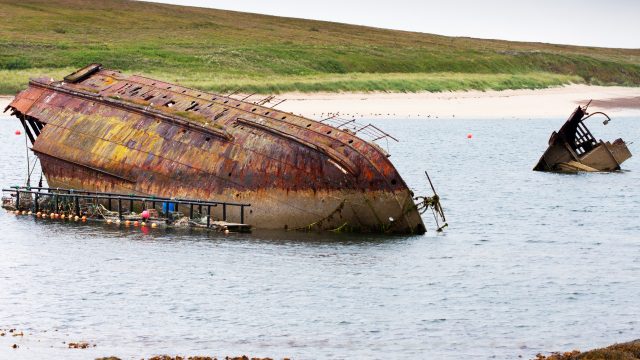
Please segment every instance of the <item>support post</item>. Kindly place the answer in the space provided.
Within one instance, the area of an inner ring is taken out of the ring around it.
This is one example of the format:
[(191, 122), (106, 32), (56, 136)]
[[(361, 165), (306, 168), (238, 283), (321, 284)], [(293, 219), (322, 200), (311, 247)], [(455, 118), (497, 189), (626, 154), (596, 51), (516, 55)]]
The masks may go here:
[(207, 228), (211, 227), (210, 226), (210, 221), (211, 215), (210, 208), (212, 207), (208, 206), (207, 207)]
[(81, 215), (80, 210), (79, 199), (77, 195), (74, 195), (74, 199), (76, 212), (76, 215), (79, 216)]
[(23, 117), (19, 117), (20, 120), (28, 137), (32, 144), (34, 144), (35, 140), (25, 121)]
[(120, 220), (122, 220), (122, 200), (119, 196), (118, 198), (118, 215)]
[(16, 209), (19, 210), (20, 204), (20, 192), (17, 188), (16, 193)]
[(223, 203), (223, 221), (226, 221), (227, 220), (226, 203)]
[(34, 211), (35, 213), (39, 212), (39, 193), (37, 193), (36, 192), (35, 197)]
[(244, 205), (240, 205), (240, 223), (243, 224), (244, 224)]
[(191, 219), (193, 218), (194, 206), (192, 202), (190, 205), (190, 209), (189, 218)]
[(40, 134), (40, 132), (38, 127), (35, 123), (31, 118), (28, 118), (27, 120), (34, 132), (36, 139)]

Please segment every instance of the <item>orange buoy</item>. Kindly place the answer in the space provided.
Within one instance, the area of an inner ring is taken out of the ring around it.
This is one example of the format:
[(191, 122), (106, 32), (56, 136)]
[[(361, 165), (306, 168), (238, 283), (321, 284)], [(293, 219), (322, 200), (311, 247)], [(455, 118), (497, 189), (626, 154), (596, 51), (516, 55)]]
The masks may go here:
[(156, 223), (152, 223), (151, 226), (152, 228), (156, 228), (157, 226), (157, 224)]
[(19, 215), (20, 213), (20, 211), (19, 210), (15, 210), (14, 213), (15, 215)]
[(26, 211), (22, 211), (22, 215), (26, 215), (28, 213)]
[(42, 213), (41, 212), (37, 212), (36, 215), (37, 217), (41, 217)]
[(87, 217), (86, 216), (82, 216), (82, 220), (84, 223), (87, 219)]
[(60, 214), (60, 217), (63, 221), (65, 219), (65, 215), (64, 214)]
[(106, 222), (107, 224), (111, 224), (112, 222), (112, 220), (111, 219), (107, 219)]
[(51, 212), (53, 213), (50, 213), (50, 218), (53, 219), (55, 218), (55, 213)]
[(470, 139), (474, 136), (470, 133), (468, 133), (467, 136), (468, 139)]
[(134, 224), (134, 228), (135, 227), (139, 226), (139, 222), (138, 221), (134, 221), (133, 226)]
[(26, 214), (28, 215), (32, 215), (33, 214), (32, 211), (30, 211)]
[(128, 220), (125, 221), (125, 226), (128, 226), (132, 223)]

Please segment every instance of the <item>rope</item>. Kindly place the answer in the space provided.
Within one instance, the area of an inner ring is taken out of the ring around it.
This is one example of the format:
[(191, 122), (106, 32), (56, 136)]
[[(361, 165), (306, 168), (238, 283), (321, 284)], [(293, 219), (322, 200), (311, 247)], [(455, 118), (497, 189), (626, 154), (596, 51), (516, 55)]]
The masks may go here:
[(31, 169), (29, 173), (28, 177), (30, 180), (30, 178), (33, 173), (35, 169), (35, 165), (38, 160), (37, 156), (34, 160), (33, 164), (31, 165)]
[[(321, 219), (306, 226), (301, 227), (293, 229), (291, 230), (298, 231), (302, 230), (307, 231), (311, 231), (312, 228), (316, 226), (321, 227), (322, 223), (326, 220), (330, 218), (335, 214), (343, 210), (346, 200), (343, 199), (342, 201), (335, 210), (334, 210), (325, 217)], [(340, 228), (344, 227), (344, 225), (343, 224)]]
[(30, 178), (31, 174), (30, 167), (29, 150), (28, 145), (27, 131), (25, 126), (24, 139), (25, 137), (25, 145), (27, 164), (27, 177), (26, 186), (29, 187), (30, 187)]

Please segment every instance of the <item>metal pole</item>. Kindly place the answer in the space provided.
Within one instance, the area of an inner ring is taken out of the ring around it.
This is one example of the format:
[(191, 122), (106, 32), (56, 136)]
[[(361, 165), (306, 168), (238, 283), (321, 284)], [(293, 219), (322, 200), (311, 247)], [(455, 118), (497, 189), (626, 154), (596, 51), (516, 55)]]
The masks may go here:
[(223, 221), (226, 221), (227, 220), (226, 209), (226, 203), (223, 203)]
[(35, 139), (31, 133), (31, 132), (27, 126), (25, 121), (23, 117), (19, 117), (19, 119), (25, 130), (25, 132), (27, 135), (32, 144), (35, 142)]
[(288, 99), (285, 99), (281, 101), (271, 107), (272, 109), (279, 105), (287, 100)]
[(118, 215), (120, 220), (122, 220), (122, 200), (119, 196), (118, 198)]
[(210, 226), (210, 216), (211, 218), (210, 212), (210, 208), (212, 207), (208, 206), (207, 207), (207, 228), (211, 227)]

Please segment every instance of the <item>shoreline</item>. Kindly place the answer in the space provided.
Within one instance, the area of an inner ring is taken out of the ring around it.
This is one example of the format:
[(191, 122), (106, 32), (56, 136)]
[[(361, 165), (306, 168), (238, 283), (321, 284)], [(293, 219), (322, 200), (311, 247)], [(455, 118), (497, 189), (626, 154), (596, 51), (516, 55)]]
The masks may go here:
[(425, 92), (419, 93), (322, 93), (306, 94), (294, 93), (279, 95), (278, 99), (288, 99), (276, 108), (314, 118), (322, 118), (339, 112), (343, 118), (359, 117), (366, 118), (456, 118), (479, 119), (513, 118), (520, 119), (559, 117), (563, 119), (569, 116), (578, 105), (584, 105), (591, 99), (590, 111), (605, 111), (611, 116), (640, 116), (640, 87), (570, 85), (537, 90), (465, 91), (434, 93)]
[[(525, 119), (559, 117), (563, 119), (570, 115), (576, 106), (586, 104), (589, 100), (593, 100), (589, 108), (591, 112), (603, 111), (613, 117), (620, 116), (640, 116), (640, 87), (570, 85), (566, 86), (535, 90), (526, 89), (494, 91), (463, 91), (432, 93), (428, 92), (410, 93), (291, 93), (276, 95), (277, 101), (287, 99), (277, 109), (305, 116), (314, 119), (320, 119), (337, 114), (344, 118), (389, 119), (425, 119), (436, 118), (497, 119), (504, 118)], [(0, 95), (0, 107), (3, 111), (14, 96)]]

